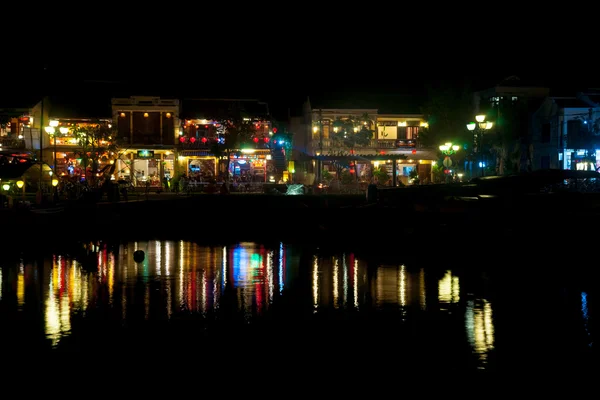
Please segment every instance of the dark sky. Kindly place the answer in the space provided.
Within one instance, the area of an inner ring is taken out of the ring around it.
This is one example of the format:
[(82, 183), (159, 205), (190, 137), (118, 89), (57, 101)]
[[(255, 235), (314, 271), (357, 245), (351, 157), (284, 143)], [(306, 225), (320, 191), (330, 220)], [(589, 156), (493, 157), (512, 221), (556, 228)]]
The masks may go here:
[(118, 37), (96, 40), (87, 44), (85, 57), (77, 53), (53, 52), (50, 56), (30, 59), (22, 63), (3, 62), (0, 68), (9, 78), (0, 91), (0, 97), (10, 97), (12, 93), (39, 92), (42, 67), (46, 66), (46, 81), (53, 82), (53, 90), (74, 93), (89, 87), (95, 93), (122, 95), (152, 95), (192, 97), (231, 97), (262, 98), (270, 102), (274, 109), (296, 108), (308, 95), (314, 103), (336, 98), (377, 100), (379, 95), (393, 102), (400, 97), (415, 105), (423, 99), (427, 85), (441, 81), (459, 85), (469, 82), (476, 89), (492, 85), (511, 75), (553, 86), (600, 87), (594, 65), (558, 52), (556, 40), (546, 40), (535, 31), (532, 40), (520, 32), (519, 36), (508, 34), (499, 39), (485, 34), (475, 34), (467, 28), (449, 32), (429, 32), (421, 25), (414, 27), (416, 34), (410, 37), (403, 32), (411, 27), (392, 32), (376, 29), (340, 34), (336, 32), (313, 32), (305, 26), (301, 30), (286, 25), (286, 29), (258, 35), (216, 36), (206, 36), (204, 28), (197, 38), (167, 43), (144, 37)]

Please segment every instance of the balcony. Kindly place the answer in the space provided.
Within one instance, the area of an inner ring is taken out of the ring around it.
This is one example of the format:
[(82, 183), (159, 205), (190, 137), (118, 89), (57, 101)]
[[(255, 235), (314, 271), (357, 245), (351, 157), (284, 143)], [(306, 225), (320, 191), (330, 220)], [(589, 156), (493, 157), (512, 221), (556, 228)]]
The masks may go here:
[[(373, 139), (366, 145), (357, 145), (355, 149), (383, 150), (390, 149), (414, 148), (419, 147), (416, 139)], [(324, 152), (331, 149), (340, 149), (345, 148), (342, 142), (331, 139), (324, 139), (322, 143)], [(318, 140), (313, 140), (313, 146), (318, 149)]]
[(25, 141), (24, 139), (20, 139), (13, 137), (1, 137), (0, 140), (0, 150), (5, 149), (25, 149)]
[[(184, 142), (179, 141), (176, 148), (180, 151), (189, 150), (210, 150), (215, 143), (215, 139), (209, 139), (205, 142), (200, 141), (202, 140), (197, 140), (193, 142), (187, 140)], [(271, 149), (270, 143), (260, 143), (251, 143), (241, 146), (241, 147), (253, 149)]]

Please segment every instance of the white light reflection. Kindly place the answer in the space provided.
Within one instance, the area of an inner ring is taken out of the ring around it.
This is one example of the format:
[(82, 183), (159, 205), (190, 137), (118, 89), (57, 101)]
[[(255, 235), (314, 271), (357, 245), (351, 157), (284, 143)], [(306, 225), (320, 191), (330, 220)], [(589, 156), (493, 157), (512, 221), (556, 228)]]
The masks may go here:
[(178, 295), (179, 307), (185, 307), (184, 292), (184, 243), (181, 239), (179, 249), (179, 288)]
[(155, 240), (155, 265), (156, 273), (159, 277), (161, 274), (161, 269), (162, 253), (161, 242), (157, 240), (156, 242)]
[(313, 256), (313, 277), (312, 275), (313, 280), (312, 285), (313, 283), (313, 299), (314, 311), (316, 314), (318, 307), (319, 290), (318, 273), (318, 258), (315, 254), (315, 256)]
[(165, 270), (165, 275), (168, 276), (170, 275), (170, 271), (171, 267), (170, 263), (171, 263), (172, 254), (173, 248), (172, 250), (171, 242), (167, 241), (166, 243), (165, 241), (165, 260), (164, 264)]
[(339, 308), (339, 259), (335, 257), (334, 261), (333, 272), (333, 292), (334, 306), (336, 309)]
[(284, 246), (282, 242), (280, 242), (279, 253), (278, 278), (279, 276), (279, 290), (280, 294), (283, 291), (284, 287)]
[(274, 293), (273, 286), (274, 286), (273, 271), (274, 267), (273, 260), (274, 253), (275, 252), (271, 251), (267, 253), (267, 267), (266, 274), (267, 272), (268, 292), (268, 300), (269, 304), (272, 304), (273, 300), (273, 291)]
[(399, 304), (403, 309), (406, 305), (406, 277), (405, 266), (401, 265), (399, 269), (398, 280), (398, 290), (399, 300)]
[(354, 308), (358, 310), (359, 306), (358, 299), (358, 260), (354, 260), (353, 281), (353, 292)]
[(227, 248), (225, 245), (222, 249), (222, 260), (223, 280), (223, 287), (224, 289), (227, 284)]

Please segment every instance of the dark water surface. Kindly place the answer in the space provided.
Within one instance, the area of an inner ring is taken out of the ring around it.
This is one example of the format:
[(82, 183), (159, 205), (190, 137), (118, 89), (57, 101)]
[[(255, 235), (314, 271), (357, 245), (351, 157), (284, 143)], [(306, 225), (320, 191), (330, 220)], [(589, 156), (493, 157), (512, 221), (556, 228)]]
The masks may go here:
[[(333, 359), (344, 357), (436, 370), (543, 368), (591, 368), (594, 363), (594, 309), (598, 286), (583, 273), (551, 260), (535, 262), (524, 256), (466, 264), (458, 253), (432, 258), (425, 255), (397, 261), (346, 251), (334, 251), (299, 245), (243, 243), (221, 246), (204, 246), (186, 241), (146, 241), (110, 244), (100, 243), (84, 244), (53, 254), (19, 254), (0, 263), (0, 332), (2, 351), (63, 350), (174, 352), (204, 351), (223, 355), (244, 353), (279, 358), (316, 355)], [(134, 251), (143, 250), (146, 257), (140, 262), (134, 261)]]

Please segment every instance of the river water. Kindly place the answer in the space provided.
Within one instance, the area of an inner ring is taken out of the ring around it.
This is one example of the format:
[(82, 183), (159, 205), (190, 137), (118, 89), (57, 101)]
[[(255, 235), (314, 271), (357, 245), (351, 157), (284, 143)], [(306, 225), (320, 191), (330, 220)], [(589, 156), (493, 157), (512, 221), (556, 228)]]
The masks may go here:
[[(352, 252), (280, 243), (265, 244), (250, 242), (206, 247), (189, 241), (153, 241), (116, 243), (81, 243), (65, 251), (30, 254), (23, 252), (0, 263), (0, 333), (4, 350), (102, 351), (147, 350), (234, 352), (244, 348), (259, 355), (276, 351), (282, 355), (330, 352), (340, 357), (352, 355), (433, 369), (496, 370), (520, 367), (567, 367), (587, 368), (595, 361), (593, 316), (597, 287), (575, 272), (566, 275), (558, 264), (555, 269), (538, 269), (528, 260), (465, 264), (458, 256), (430, 259), (423, 255), (395, 261)], [(143, 260), (133, 255), (143, 250)]]

